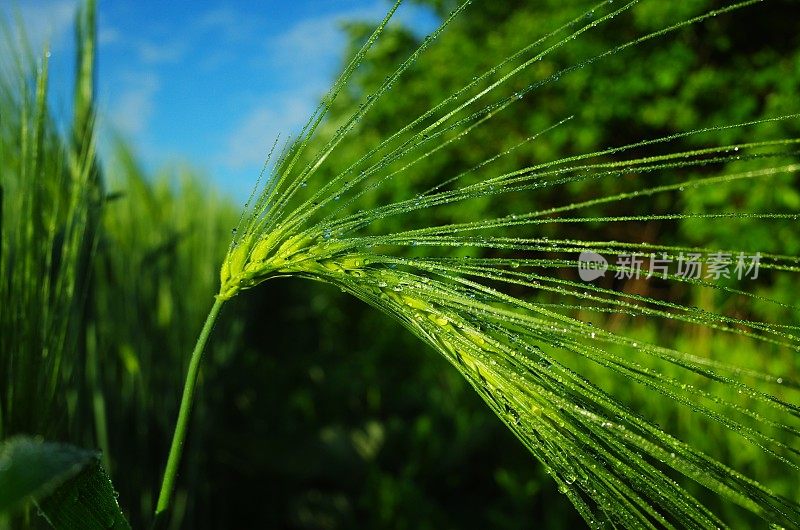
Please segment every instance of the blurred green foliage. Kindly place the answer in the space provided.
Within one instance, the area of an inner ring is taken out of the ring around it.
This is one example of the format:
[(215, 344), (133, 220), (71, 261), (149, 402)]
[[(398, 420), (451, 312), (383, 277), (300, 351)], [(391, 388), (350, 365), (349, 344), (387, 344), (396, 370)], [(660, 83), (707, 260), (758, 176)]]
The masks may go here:
[[(585, 524), (549, 478), (450, 366), (385, 316), (328, 286), (281, 278), (226, 306), (207, 353), (171, 523), (172, 528), (323, 528), (466, 529), (578, 528)], [(202, 186), (199, 174), (190, 170), (147, 176), (122, 144), (106, 176), (101, 215), (86, 230), (92, 245), (90, 265), (75, 252), (87, 285), (78, 314), (66, 299), (64, 312), (77, 316), (69, 346), (61, 350), (63, 382), (56, 384), (57, 404), (27, 402), (29, 422), (11, 423), (5, 408), (0, 438), (24, 431), (102, 448), (122, 505), (136, 529), (149, 521), (175, 417), (188, 354), (217, 287), (217, 269), (237, 220), (236, 207)], [(793, 2), (779, 0), (736, 12), (634, 47), (558, 77), (528, 95), (449, 150), (434, 154), (364, 199), (360, 208), (402, 199), (482, 161), (569, 116), (575, 118), (469, 177), (475, 179), (544, 161), (695, 128), (733, 123), (793, 112), (800, 87), (800, 34), (791, 30)], [(587, 9), (587, 2), (475, 2), (369, 115), (323, 169), (333, 175), (382, 139), (521, 47)], [(542, 226), (542, 236), (625, 241), (693, 242), (719, 248), (755, 248), (796, 255), (800, 250), (800, 232), (788, 221), (707, 224), (697, 221)], [(627, 40), (714, 7), (718, 2), (695, 0), (684, 2), (647, 2), (557, 50), (489, 99), (507, 95)], [(717, 449), (782, 493), (797, 497), (796, 480), (774, 474), (775, 467), (735, 435), (662, 405), (661, 397), (622, 380), (597, 382), (659, 423), (674, 427), (687, 442), (701, 449)], [(594, 212), (607, 215), (731, 210), (798, 211), (800, 195), (796, 176), (758, 185), (745, 183), (665, 195), (653, 201), (632, 201)], [(464, 221), (629, 190), (639, 177), (669, 182), (669, 173), (577, 183), (497, 200), (483, 198), (433, 214), (421, 213), (419, 222)], [(797, 377), (800, 361), (754, 351), (745, 342), (707, 337), (697, 330), (659, 329), (621, 314), (596, 325), (628, 327), (643, 339), (665, 341), (701, 354), (724, 351), (725, 361)], [(418, 42), (410, 30), (399, 26), (387, 32), (357, 72), (355, 83), (338, 99), (318, 141), (330, 136), (365, 94), (373, 91)], [(24, 103), (6, 98), (2, 102), (3, 264), (18, 253), (49, 252), (14, 244), (8, 197), (20, 164), (13, 115)], [(797, 119), (697, 135), (668, 145), (669, 150), (800, 134)], [(69, 162), (69, 151), (46, 120), (47, 131), (40, 191), (55, 200), (69, 187), (55, 178)], [(788, 301), (797, 290), (778, 274), (764, 274), (756, 289), (765, 296)], [(740, 313), (797, 325), (799, 314), (754, 303)], [(4, 371), (0, 376), (3, 396), (37, 377)], [(355, 22), (347, 26), (353, 52), (371, 27)], [(748, 527), (752, 521), (731, 507), (714, 507), (727, 513), (733, 526)], [(680, 285), (657, 295), (685, 300), (696, 295)], [(14, 354), (33, 358), (41, 347), (30, 341)], [(452, 1), (425, 0), (444, 17)], [(741, 160), (722, 171), (753, 167), (758, 161)], [(724, 299), (694, 301), (726, 308)], [(8, 361), (11, 346), (3, 342), (2, 360)], [(698, 176), (721, 168), (696, 168)]]

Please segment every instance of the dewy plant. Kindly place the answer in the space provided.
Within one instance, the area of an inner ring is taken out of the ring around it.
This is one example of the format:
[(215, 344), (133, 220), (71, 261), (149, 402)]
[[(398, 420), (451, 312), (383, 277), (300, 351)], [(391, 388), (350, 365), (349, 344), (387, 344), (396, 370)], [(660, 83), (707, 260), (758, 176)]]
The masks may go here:
[[(591, 38), (593, 30), (627, 15), (639, 1), (600, 3), (474, 77), (467, 84), (343, 165), (331, 179), (321, 169), (338, 157), (342, 142), (358, 135), (359, 124), (418, 61), (456, 17), (469, 17), (469, 1), (463, 4), (343, 120), (318, 138), (336, 98), (342, 94), (398, 7), (398, 2), (351, 60), (297, 138), (272, 148), (261, 187), (249, 200), (221, 268), (220, 288), (192, 355), (157, 508), (159, 514), (169, 509), (204, 348), (224, 302), (270, 279), (292, 275), (332, 284), (396, 319), (451, 363), (546, 469), (591, 527), (724, 527), (724, 522), (675, 478), (681, 475), (774, 524), (799, 526), (800, 507), (663, 430), (615, 398), (573, 366), (585, 361), (662, 396), (664, 407), (684, 407), (740, 435), (783, 465), (787, 474), (799, 474), (796, 423), (800, 409), (770, 390), (791, 384), (788, 378), (753, 371), (702, 355), (635, 338), (575, 317), (576, 308), (594, 315), (629, 314), (659, 322), (677, 322), (742, 337), (797, 353), (800, 342), (796, 327), (726, 315), (686, 302), (617, 290), (578, 279), (578, 254), (639, 256), (646, 265), (652, 257), (676, 260), (685, 255), (758, 256), (760, 271), (794, 275), (800, 269), (797, 258), (750, 248), (725, 250), (684, 245), (544, 237), (541, 228), (580, 223), (646, 222), (657, 219), (731, 223), (756, 218), (765, 222), (798, 220), (796, 212), (640, 213), (606, 215), (599, 208), (683, 193), (687, 189), (717, 188), (797, 175), (797, 138), (761, 139), (715, 147), (670, 151), (670, 144), (711, 131), (757, 129), (759, 125), (798, 119), (795, 115), (770, 116), (745, 123), (718, 125), (533, 164), (508, 171), (491, 172), (494, 163), (576, 123), (569, 113), (468, 170), (437, 175), (438, 184), (413, 190), (405, 200), (374, 204), (382, 188), (403, 179), (413, 189), (415, 168), (443, 150), (464, 144), (488, 121), (537, 96), (537, 92), (614, 55), (759, 2), (737, 2), (640, 35), (622, 37), (619, 45), (533, 80), (527, 76), (538, 63), (579, 38)], [(513, 197), (594, 182), (601, 193), (531, 210), (515, 211)], [(744, 284), (717, 283), (704, 276), (691, 278), (663, 268), (658, 275), (671, 284), (726, 293), (759, 304), (783, 304), (746, 290)], [(481, 201), (497, 201), (508, 213), (491, 218), (450, 223), (446, 212), (454, 203), (468, 207)], [(630, 191), (602, 194), (602, 181), (627, 178), (635, 182)], [(768, 416), (727, 397), (731, 391), (774, 413)], [(688, 376), (710, 380), (714, 388), (686, 383)], [(622, 266), (610, 260), (609, 271), (620, 272)], [(556, 298), (557, 303), (542, 302), (541, 293)], [(731, 170), (734, 161), (753, 162)]]

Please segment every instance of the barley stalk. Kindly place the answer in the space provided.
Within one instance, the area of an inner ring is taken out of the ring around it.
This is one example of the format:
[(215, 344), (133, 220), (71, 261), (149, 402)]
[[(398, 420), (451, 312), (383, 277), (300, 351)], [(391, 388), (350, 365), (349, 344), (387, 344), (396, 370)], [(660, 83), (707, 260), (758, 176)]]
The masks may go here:
[[(613, 291), (560, 276), (554, 272), (577, 267), (575, 253), (588, 249), (608, 253), (628, 251), (644, 256), (657, 252), (673, 257), (685, 252), (714, 252), (711, 248), (520, 236), (516, 229), (571, 223), (696, 219), (730, 223), (748, 219), (797, 221), (795, 212), (675, 213), (635, 215), (577, 215), (583, 210), (599, 205), (683, 191), (684, 187), (723, 186), (737, 182), (760, 181), (796, 175), (800, 165), (780, 162), (797, 155), (798, 138), (786, 138), (687, 150), (643, 157), (631, 155), (642, 147), (669, 148), (670, 142), (713, 130), (753, 127), (767, 122), (797, 119), (794, 114), (697, 130), (537, 164), (480, 179), (467, 179), (494, 159), (455, 175), (443, 175), (439, 184), (405, 200), (357, 210), (359, 200), (395, 179), (412, 177), (414, 164), (468, 137), (478, 127), (545, 84), (614, 53), (751, 4), (742, 1), (638, 37), (491, 102), (486, 95), (501, 94), (508, 81), (552, 51), (635, 6), (636, 1), (620, 4), (605, 2), (563, 26), (550, 46), (540, 41), (474, 78), (473, 82), (411, 121), (328, 181), (313, 180), (342, 141), (468, 3), (463, 4), (338, 128), (314, 154), (305, 152), (326, 113), (388, 21), (388, 15), (349, 64), (298, 137), (276, 159), (263, 189), (250, 199), (221, 268), (219, 294), (194, 353), (158, 507), (159, 514), (168, 508), (202, 349), (221, 304), (243, 291), (282, 276), (297, 276), (332, 284), (395, 318), (428, 345), (447, 358), (546, 469), (590, 525), (720, 527), (725, 523), (671, 477), (679, 473), (774, 524), (792, 525), (800, 522), (800, 507), (676, 438), (619, 402), (571, 367), (566, 358), (586, 360), (662, 395), (669, 403), (686, 407), (738, 434), (783, 464), (789, 473), (800, 472), (799, 451), (773, 433), (781, 431), (796, 440), (800, 432), (789, 420), (800, 417), (800, 408), (745, 380), (748, 376), (770, 385), (790, 384), (780, 377), (747, 370), (596, 327), (569, 314), (566, 301), (554, 308), (529, 296), (549, 292), (597, 312), (627, 312), (660, 321), (675, 321), (745, 337), (757, 344), (799, 351), (800, 340), (794, 327), (738, 318), (652, 297)], [(414, 215), (477, 199), (491, 200), (579, 182), (669, 172), (679, 175), (700, 168), (717, 167), (716, 175), (673, 183), (645, 182), (635, 191), (469, 222), (414, 226)], [(787, 419), (778, 421), (646, 365), (652, 359), (729, 388)], [(664, 279), (778, 305), (781, 303), (726, 286), (670, 275)], [(800, 272), (798, 257), (763, 253), (761, 266), (766, 271)], [(731, 171), (725, 165), (735, 159), (759, 162), (759, 169)], [(523, 145), (567, 125), (572, 117), (568, 117), (530, 136)], [(384, 220), (409, 221), (408, 228), (381, 230)], [(470, 257), (449, 252), (463, 249), (475, 250)], [(520, 145), (497, 155), (500, 159)]]

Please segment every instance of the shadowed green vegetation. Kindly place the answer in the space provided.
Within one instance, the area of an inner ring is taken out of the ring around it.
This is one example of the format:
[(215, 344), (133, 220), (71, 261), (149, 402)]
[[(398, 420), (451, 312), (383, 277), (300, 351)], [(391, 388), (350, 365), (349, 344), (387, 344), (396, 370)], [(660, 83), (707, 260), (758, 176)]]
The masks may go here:
[[(373, 27), (353, 22), (344, 73), (302, 135), (273, 151), (272, 168), (241, 218), (237, 207), (201, 185), (201, 173), (187, 169), (146, 176), (122, 142), (102, 176), (94, 147), (94, 6), (77, 18), (79, 52), (73, 125), (65, 138), (47, 110), (47, 65), (26, 54), (2, 80), (0, 162), (2, 237), (0, 251), (0, 440), (22, 432), (99, 450), (133, 528), (145, 527), (152, 518), (192, 348), (216, 292), (225, 303), (205, 351), (176, 487), (162, 524), (174, 528), (446, 528), (705, 527), (798, 527), (798, 335), (800, 311), (795, 298), (800, 249), (796, 96), (800, 83), (798, 38), (786, 14), (791, 2), (733, 4), (702, 1), (671, 3), (471, 3), (433, 40), (418, 41), (406, 28), (389, 25), (372, 44)], [(634, 252), (676, 255), (682, 252), (763, 254), (758, 279), (701, 280), (615, 278), (614, 255)], [(610, 273), (592, 284), (578, 279), (576, 257), (588, 248), (610, 259)], [(48, 527), (32, 507), (1, 523), (15, 528)], [(445, 21), (458, 3), (430, 2)]]

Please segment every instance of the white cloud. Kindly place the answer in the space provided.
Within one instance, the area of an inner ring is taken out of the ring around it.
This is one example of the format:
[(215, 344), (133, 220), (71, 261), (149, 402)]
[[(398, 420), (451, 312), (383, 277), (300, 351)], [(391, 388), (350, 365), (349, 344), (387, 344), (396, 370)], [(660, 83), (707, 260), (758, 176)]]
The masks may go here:
[(205, 12), (196, 19), (194, 23), (195, 28), (202, 31), (211, 29), (237, 27), (241, 17), (234, 11), (229, 8), (219, 8)]
[(218, 49), (213, 51), (212, 51), (199, 59), (198, 66), (205, 72), (211, 72), (225, 65), (236, 61), (238, 57), (231, 49)]
[(184, 41), (175, 41), (167, 43), (157, 43), (142, 41), (137, 44), (136, 48), (142, 63), (149, 65), (163, 64), (179, 62), (184, 57), (188, 50), (188, 42)]
[(260, 22), (256, 17), (247, 17), (229, 8), (225, 7), (204, 12), (192, 23), (191, 28), (192, 32), (200, 34), (205, 33), (216, 33), (224, 39), (230, 42), (237, 42), (252, 36), (254, 32), (258, 29)]
[(296, 94), (287, 94), (273, 98), (268, 102), (253, 108), (230, 132), (220, 161), (225, 166), (231, 169), (244, 169), (250, 166), (263, 164), (268, 151), (280, 134), (280, 146), (292, 131), (296, 131), (304, 122), (313, 110), (313, 100)]
[(160, 80), (154, 73), (140, 73), (135, 75), (129, 74), (125, 76), (124, 83), (125, 89), (116, 100), (112, 101), (109, 113), (112, 124), (124, 134), (132, 136), (138, 135), (146, 131), (154, 109), (154, 99), (160, 87)]
[(269, 40), (268, 49), (276, 62), (287, 64), (296, 64), (300, 58), (299, 66), (307, 67), (306, 61), (319, 61), (338, 54), (343, 38), (339, 25), (340, 16), (329, 16), (320, 18), (305, 20), (296, 24), (283, 33)]
[(98, 34), (97, 38), (99, 46), (103, 47), (104, 46), (121, 42), (122, 40), (122, 35), (120, 31), (115, 28), (111, 27), (104, 27), (102, 20), (99, 25)]
[(385, 15), (385, 7), (380, 3), (376, 3), (371, 6), (363, 8), (346, 10), (300, 21), (282, 33), (268, 40), (266, 46), (272, 65), (289, 70), (288, 74), (295, 74), (298, 79), (307, 78), (309, 73), (320, 72), (316, 75), (324, 84), (328, 83), (329, 68), (337, 63), (342, 54), (345, 41), (345, 36), (342, 30), (342, 23), (349, 20), (371, 20), (378, 19)]
[(28, 40), (34, 50), (42, 49), (44, 45), (49, 43), (50, 47), (57, 47), (69, 34), (72, 28), (78, 4), (77, 0), (29, 0), (21, 3), (13, 2), (4, 2), (0, 7), (0, 16), (12, 22), (12, 27), (17, 15), (21, 17)]
[[(333, 72), (343, 51), (345, 40), (341, 27), (343, 20), (373, 20), (382, 18), (385, 14), (385, 6), (379, 1), (368, 7), (341, 11), (303, 20), (289, 27), (283, 32), (270, 38), (264, 43), (268, 67), (277, 72), (270, 75), (280, 75), (287, 84), (295, 86), (291, 89), (273, 92), (252, 105), (246, 115), (230, 132), (218, 158), (221, 164), (229, 169), (238, 170), (257, 167), (264, 162), (268, 150), (277, 136), (281, 135), (281, 145), (290, 133), (299, 131), (317, 105), (319, 98), (329, 86)], [(263, 56), (258, 56), (259, 63), (264, 67)], [(220, 14), (220, 22), (227, 19)]]

